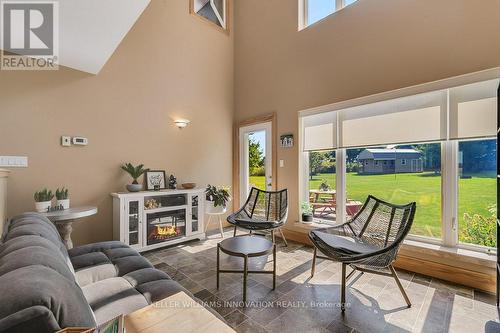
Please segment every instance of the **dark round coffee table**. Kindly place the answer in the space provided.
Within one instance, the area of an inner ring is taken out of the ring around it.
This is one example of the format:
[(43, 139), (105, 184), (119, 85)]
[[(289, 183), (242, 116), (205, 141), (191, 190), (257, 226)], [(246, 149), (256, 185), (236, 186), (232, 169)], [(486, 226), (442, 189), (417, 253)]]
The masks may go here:
[[(224, 240), (217, 245), (217, 289), (219, 289), (219, 273), (243, 273), (243, 302), (246, 302), (246, 294), (247, 278), (248, 274), (273, 274), (273, 290), (275, 289), (276, 281), (276, 244), (260, 236), (254, 236), (244, 235), (234, 237)], [(259, 271), (248, 270), (248, 258), (267, 255), (273, 253), (273, 270), (271, 271), (257, 270)], [(220, 250), (227, 255), (244, 258), (244, 263), (243, 270), (220, 270)]]

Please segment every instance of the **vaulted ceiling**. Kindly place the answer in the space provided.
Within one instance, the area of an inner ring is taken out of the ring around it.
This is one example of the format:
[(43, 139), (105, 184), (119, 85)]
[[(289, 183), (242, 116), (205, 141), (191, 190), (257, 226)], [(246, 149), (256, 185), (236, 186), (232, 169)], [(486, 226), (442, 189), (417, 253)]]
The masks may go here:
[(151, 1), (149, 0), (65, 0), (59, 2), (59, 13), (58, 17), (59, 23), (59, 65), (94, 74), (98, 74)]
[(65, 0), (59, 2), (60, 36), (59, 48), (61, 65), (94, 74), (98, 74), (148, 5), (151, 0)]

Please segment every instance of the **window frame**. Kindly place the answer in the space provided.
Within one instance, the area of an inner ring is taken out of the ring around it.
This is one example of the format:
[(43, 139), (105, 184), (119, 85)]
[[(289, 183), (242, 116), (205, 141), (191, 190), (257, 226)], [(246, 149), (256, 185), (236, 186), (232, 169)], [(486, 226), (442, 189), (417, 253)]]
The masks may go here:
[(335, 3), (335, 10), (331, 13), (327, 15), (315, 22), (310, 24), (309, 19), (308, 6), (309, 0), (298, 0), (299, 4), (299, 12), (298, 29), (299, 31), (304, 29), (317, 23), (330, 16), (353, 4), (346, 5), (346, 0), (329, 0)]
[[(299, 192), (298, 199), (300, 208), (300, 202), (308, 200), (309, 188), (307, 173), (309, 169), (308, 158), (308, 152), (303, 151), (301, 136), (303, 136), (303, 120), (305, 116), (341, 110), (354, 106), (373, 103), (390, 99), (414, 95), (443, 89), (447, 89), (449, 98), (449, 90), (455, 87), (485, 81), (497, 79), (500, 77), (500, 67), (492, 69), (410, 87), (331, 104), (304, 110), (298, 112), (299, 128), (299, 148), (298, 152), (299, 160), (298, 174), (299, 180)], [(459, 142), (464, 140), (449, 139), (449, 132), (447, 139), (441, 141), (441, 224), (442, 232), (441, 239), (437, 239), (415, 235), (408, 235), (407, 240), (438, 245), (454, 249), (461, 249), (484, 253), (491, 255), (496, 253), (496, 248), (473, 244), (460, 243), (458, 235), (458, 168)], [(346, 221), (345, 210), (346, 170), (346, 148), (335, 148), (337, 165), (336, 172), (337, 207), (337, 219), (335, 223), (341, 223)], [(496, 136), (484, 136), (482, 140), (496, 139)], [(337, 130), (337, 141), (339, 138), (340, 132)], [(481, 138), (472, 138), (469, 140), (476, 140)], [(447, 117), (451, 116), (448, 109)], [(432, 142), (421, 142), (422, 144)]]

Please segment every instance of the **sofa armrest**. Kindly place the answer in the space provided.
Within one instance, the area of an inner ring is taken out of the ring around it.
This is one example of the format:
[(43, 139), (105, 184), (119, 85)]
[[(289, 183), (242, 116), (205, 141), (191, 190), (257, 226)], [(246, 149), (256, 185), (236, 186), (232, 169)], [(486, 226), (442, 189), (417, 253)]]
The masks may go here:
[(34, 306), (23, 309), (4, 318), (0, 319), (0, 333), (28, 333), (32, 332), (43, 333), (52, 333), (61, 329), (56, 321), (52, 312), (44, 306)]

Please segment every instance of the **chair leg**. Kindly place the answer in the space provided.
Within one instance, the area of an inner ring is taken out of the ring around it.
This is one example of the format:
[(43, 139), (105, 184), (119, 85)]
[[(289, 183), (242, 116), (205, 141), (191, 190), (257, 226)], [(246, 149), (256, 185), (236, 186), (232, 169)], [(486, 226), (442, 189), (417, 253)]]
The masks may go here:
[(282, 230), (282, 228), (279, 228), (280, 233), (286, 247), (288, 246), (287, 240), (286, 239)]
[(313, 259), (312, 261), (311, 274), (311, 278), (313, 278), (315, 273), (315, 269), (317, 253), (317, 249), (318, 248), (314, 247)]
[(347, 264), (343, 263), (342, 264), (342, 274), (341, 293), (341, 310), (343, 314), (345, 311), (345, 302), (346, 296), (345, 292), (346, 286), (346, 268)]
[(235, 225), (234, 230), (234, 235), (232, 236), (236, 237), (237, 228)]
[(391, 264), (389, 267), (394, 278), (409, 308), (411, 307), (411, 303), (409, 298), (405, 291), (393, 266)]
[(277, 243), (275, 241), (275, 234), (274, 230), (271, 230), (271, 236), (273, 244)]

